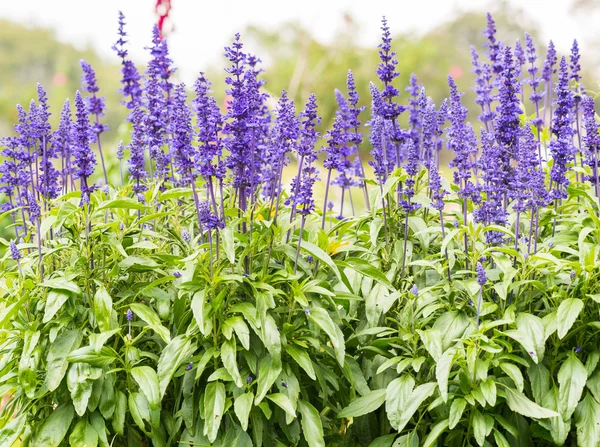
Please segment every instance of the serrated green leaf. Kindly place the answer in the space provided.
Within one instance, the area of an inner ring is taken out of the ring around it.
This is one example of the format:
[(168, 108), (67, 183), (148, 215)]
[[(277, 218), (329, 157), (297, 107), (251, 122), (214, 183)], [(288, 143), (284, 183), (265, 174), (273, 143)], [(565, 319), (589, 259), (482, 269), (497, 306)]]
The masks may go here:
[(582, 310), (584, 306), (583, 301), (577, 298), (570, 298), (562, 301), (558, 308), (557, 315), (557, 330), (558, 336), (561, 340), (567, 334)]
[(221, 424), (221, 420), (224, 413), (226, 393), (224, 385), (220, 382), (211, 382), (206, 387), (204, 398), (204, 406), (206, 415), (204, 429), (204, 434), (212, 444), (217, 437), (219, 428)]
[(139, 366), (131, 369), (130, 373), (149, 403), (151, 409), (155, 410), (160, 408), (161, 395), (159, 389), (159, 383), (157, 373), (150, 366)]
[(344, 363), (345, 349), (344, 337), (338, 325), (335, 324), (325, 309), (318, 307), (311, 308), (308, 314), (309, 319), (322, 329), (328, 336), (334, 349), (338, 363), (343, 367)]
[(248, 427), (248, 422), (249, 416), (253, 406), (254, 395), (251, 391), (238, 396), (234, 401), (234, 411), (244, 431), (247, 431)]
[(518, 391), (508, 387), (504, 387), (506, 395), (506, 401), (510, 409), (524, 416), (539, 419), (550, 418), (558, 416), (556, 412), (540, 406), (530, 400), (524, 395)]
[(558, 402), (558, 408), (565, 422), (570, 419), (578, 404), (583, 392), (587, 379), (587, 371), (581, 361), (572, 353), (571, 353), (561, 367), (558, 372), (557, 376), (559, 385)]
[(301, 424), (303, 435), (309, 447), (325, 447), (324, 434), (320, 416), (316, 408), (309, 403), (299, 398), (298, 403), (298, 411), (301, 415)]

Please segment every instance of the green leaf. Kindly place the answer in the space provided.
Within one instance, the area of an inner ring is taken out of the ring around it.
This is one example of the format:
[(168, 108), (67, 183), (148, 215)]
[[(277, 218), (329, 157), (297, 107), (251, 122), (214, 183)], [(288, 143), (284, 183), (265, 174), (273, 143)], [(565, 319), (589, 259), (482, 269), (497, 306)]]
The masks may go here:
[(544, 365), (540, 363), (541, 364), (535, 364), (531, 366), (527, 369), (527, 373), (530, 381), (532, 393), (535, 401), (541, 404), (543, 401), (544, 395), (549, 391), (550, 387), (550, 374), (548, 370)]
[(81, 342), (81, 334), (79, 330), (70, 330), (63, 333), (56, 338), (54, 343), (50, 344), (47, 360), (46, 375), (46, 385), (51, 392), (57, 389), (65, 375), (68, 368), (68, 363), (67, 358), (71, 351), (77, 348)]
[(257, 393), (254, 404), (258, 405), (264, 398), (278, 378), (281, 371), (281, 362), (276, 362), (270, 355), (266, 355), (260, 362), (258, 377), (257, 378), (258, 382)]
[(153, 260), (149, 258), (140, 256), (128, 256), (119, 263), (119, 267), (124, 270), (128, 270), (129, 269), (136, 272), (143, 272), (153, 270), (160, 266)]
[(347, 258), (342, 261), (334, 261), (339, 266), (348, 267), (360, 273), (365, 276), (369, 277), (391, 288), (392, 285), (380, 268), (376, 267), (371, 263), (361, 258), (351, 257), (352, 258)]
[(284, 394), (280, 393), (275, 393), (266, 396), (266, 398), (272, 401), (289, 415), (294, 418), (296, 417), (294, 406), (292, 402), (289, 397)]
[(377, 389), (353, 401), (346, 407), (340, 411), (337, 415), (338, 418), (348, 418), (361, 416), (372, 412), (378, 409), (386, 400), (386, 389)]
[(548, 336), (545, 332), (543, 321), (537, 316), (525, 313), (522, 313), (517, 316), (516, 323), (519, 330), (530, 343), (526, 344), (534, 349), (528, 349), (529, 353), (533, 352), (536, 354), (531, 357), (536, 364), (543, 360), (545, 352), (545, 342)]
[(149, 405), (146, 399), (143, 394), (136, 392), (129, 394), (128, 399), (128, 407), (132, 418), (138, 427), (146, 433), (146, 428), (144, 420), (149, 421), (150, 419), (150, 410)]
[(462, 398), (455, 398), (452, 402), (450, 409), (449, 418), (449, 428), (454, 429), (458, 423), (459, 423), (467, 404), (466, 400)]
[(511, 447), (510, 443), (508, 441), (504, 435), (501, 432), (494, 428), (493, 432), (494, 434), (494, 440), (495, 440), (498, 447)]
[(228, 260), (229, 260), (230, 264), (235, 264), (235, 253), (234, 236), (233, 231), (234, 229), (232, 225), (228, 225), (220, 231), (222, 237), (223, 245), (224, 250)]
[(285, 348), (286, 351), (307, 374), (312, 380), (316, 380), (316, 376), (314, 368), (310, 357), (306, 351), (296, 346), (291, 344), (287, 344)]
[(436, 441), (439, 436), (448, 428), (449, 424), (449, 419), (444, 420), (439, 422), (434, 425), (426, 438), (423, 442), (423, 447), (431, 447)]
[(164, 397), (165, 392), (167, 387), (178, 367), (192, 355), (196, 348), (196, 345), (192, 343), (190, 339), (183, 335), (179, 335), (172, 340), (163, 350), (158, 361), (157, 372), (159, 383), (160, 398)]
[(318, 326), (329, 336), (332, 345), (336, 354), (336, 358), (339, 364), (343, 367), (344, 363), (345, 349), (344, 336), (338, 325), (335, 324), (325, 309), (318, 307), (310, 309), (308, 316)]
[(27, 419), (28, 414), (24, 412), (8, 422), (5, 426), (0, 429), (0, 447), (12, 447), (13, 445), (21, 435), (24, 430)]
[(525, 395), (518, 391), (508, 387), (504, 387), (506, 395), (506, 401), (510, 409), (524, 416), (539, 419), (550, 418), (558, 416), (556, 412), (540, 406), (528, 399)]
[(93, 387), (93, 381), (99, 378), (102, 374), (102, 369), (93, 367), (86, 363), (73, 363), (69, 369), (67, 376), (67, 386), (70, 392), (72, 401), (76, 412), (80, 417), (84, 415), (87, 409), (88, 402), (91, 396)]
[(124, 393), (120, 391), (116, 391), (115, 396), (115, 409), (113, 414), (112, 425), (115, 432), (120, 435), (124, 435), (124, 427), (127, 410), (127, 399)]
[(51, 413), (49, 417), (42, 422), (36, 429), (33, 435), (30, 443), (30, 447), (58, 447), (61, 443), (68, 431), (74, 416), (74, 408), (70, 403), (60, 405)]
[(456, 350), (455, 348), (449, 348), (443, 353), (439, 359), (436, 364), (436, 378), (441, 396), (445, 403), (447, 402), (448, 396), (448, 380), (454, 357)]
[(235, 338), (231, 338), (230, 340), (226, 340), (222, 343), (221, 348), (221, 359), (224, 366), (231, 376), (236, 386), (240, 388), (243, 387), (243, 383), (242, 378), (239, 371), (237, 363), (237, 352), (236, 347)]
[(96, 447), (98, 444), (98, 435), (95, 429), (88, 423), (87, 418), (79, 420), (73, 429), (69, 438), (70, 446), (75, 447)]
[(204, 434), (212, 444), (217, 437), (223, 414), (224, 414), (226, 393), (224, 385), (220, 382), (211, 382), (206, 387), (206, 391), (204, 397), (205, 421), (204, 430)]
[(325, 447), (323, 428), (319, 413), (313, 405), (299, 398), (298, 403), (298, 411), (301, 415), (301, 425), (304, 438), (309, 447)]
[(392, 426), (397, 426), (400, 422), (402, 413), (414, 388), (415, 381), (410, 374), (405, 374), (389, 383), (386, 389), (386, 397), (385, 406), (387, 417)]
[(307, 251), (316, 259), (328, 266), (336, 276), (338, 280), (344, 283), (350, 292), (353, 290), (346, 276), (341, 274), (337, 266), (333, 261), (330, 256), (317, 246), (307, 241), (302, 241), (302, 249)]
[(520, 370), (516, 365), (509, 363), (500, 363), (500, 368), (512, 379), (516, 386), (519, 392), (522, 392), (524, 387), (524, 381), (523, 376)]
[(600, 443), (600, 404), (588, 393), (587, 393), (575, 410), (575, 422), (577, 429), (577, 445), (580, 447), (597, 447)]
[(437, 383), (426, 383), (420, 385), (413, 390), (408, 399), (407, 404), (401, 413), (398, 421), (397, 426), (391, 426), (399, 432), (403, 430), (423, 402), (432, 395), (437, 387)]
[(483, 446), (485, 442), (486, 434), (486, 424), (484, 416), (476, 409), (471, 409), (473, 433), (476, 441), (479, 446)]
[(42, 321), (43, 323), (47, 323), (52, 320), (58, 311), (62, 308), (64, 304), (69, 298), (69, 294), (63, 291), (59, 290), (50, 290), (47, 295), (46, 304), (44, 311), (44, 315)]
[(482, 392), (485, 397), (486, 401), (488, 402), (491, 407), (494, 407), (496, 403), (497, 393), (496, 385), (492, 377), (488, 377), (487, 379), (480, 382), (480, 387)]
[(412, 431), (412, 432), (402, 436), (398, 437), (393, 444), (392, 447), (419, 447), (419, 437), (417, 431)]
[(130, 303), (130, 309), (142, 320), (147, 323), (149, 327), (153, 330), (168, 344), (171, 340), (170, 333), (168, 329), (162, 325), (159, 317), (154, 310), (147, 306), (143, 304), (139, 303)]
[(205, 295), (205, 291), (204, 289), (195, 293), (192, 299), (191, 307), (193, 315), (200, 331), (202, 335), (206, 335), (210, 330), (207, 321), (207, 315), (208, 308), (205, 308), (205, 304), (206, 300)]
[(577, 298), (569, 298), (562, 301), (558, 308), (557, 315), (557, 331), (559, 339), (562, 339), (568, 332), (584, 307), (583, 301)]
[(247, 431), (249, 415), (253, 405), (254, 395), (252, 392), (248, 392), (240, 395), (234, 400), (234, 411), (244, 431)]
[(97, 210), (112, 209), (119, 209), (140, 210), (144, 210), (150, 208), (137, 200), (129, 198), (118, 198), (103, 203)]
[(106, 432), (106, 427), (105, 422), (102, 416), (97, 412), (95, 412), (90, 415), (90, 423), (96, 431), (98, 435), (98, 443), (100, 447), (110, 447), (107, 437)]
[(566, 361), (562, 364), (557, 376), (559, 385), (558, 404), (558, 408), (565, 422), (569, 420), (577, 406), (583, 392), (587, 379), (587, 371), (581, 361), (572, 353), (571, 353)]
[(112, 299), (104, 286), (100, 286), (97, 291), (94, 297), (94, 314), (99, 327), (102, 332), (110, 331), (110, 322), (112, 314), (112, 308), (113, 304)]
[(50, 279), (45, 281), (40, 284), (40, 286), (55, 289), (67, 291), (80, 295), (82, 293), (81, 290), (77, 284), (73, 282), (63, 278), (56, 278), (54, 279)]
[(152, 410), (155, 410), (160, 408), (161, 395), (159, 389), (159, 383), (157, 373), (150, 366), (139, 366), (131, 369), (130, 374), (135, 381), (146, 398)]
[(384, 435), (377, 438), (370, 443), (368, 447), (391, 447), (397, 435), (397, 434), (393, 433), (393, 434)]

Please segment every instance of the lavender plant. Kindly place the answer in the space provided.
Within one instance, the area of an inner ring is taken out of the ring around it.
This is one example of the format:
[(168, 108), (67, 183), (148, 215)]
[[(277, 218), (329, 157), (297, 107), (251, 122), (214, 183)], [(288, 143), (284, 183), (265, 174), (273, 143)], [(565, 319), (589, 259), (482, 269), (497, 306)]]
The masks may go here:
[[(119, 146), (120, 182), (113, 182), (104, 168), (105, 185), (98, 191), (96, 166), (104, 109), (92, 67), (82, 62), (87, 103), (79, 91), (74, 94), (75, 120), (66, 101), (56, 131), (50, 126), (46, 92), (40, 87), (28, 110), (18, 105), (14, 134), (1, 139), (0, 187), (2, 216), (10, 216), (11, 240), (0, 240), (6, 249), (0, 261), (0, 389), (7, 403), (0, 413), (0, 446), (98, 446), (330, 446), (599, 445), (600, 383), (597, 310), (600, 299), (600, 226), (598, 192), (598, 126), (594, 99), (583, 90), (577, 45), (568, 60), (561, 56), (555, 80), (556, 53), (551, 42), (543, 66), (530, 35), (513, 48), (497, 40), (494, 19), (488, 15), (485, 52), (472, 48), (476, 103), (467, 105), (452, 77), (448, 78), (448, 97), (438, 108), (414, 75), (410, 79), (405, 104), (400, 100), (391, 32), (384, 18), (377, 73), (382, 90), (372, 83), (370, 120), (362, 123), (356, 81), (349, 71), (346, 94), (336, 91), (339, 107), (331, 128), (320, 136), (317, 96), (310, 94), (300, 114), (284, 91), (271, 111), (257, 57), (245, 53), (240, 34), (226, 50), (229, 103), (223, 111), (211, 95), (211, 83), (201, 72), (191, 92), (176, 82), (167, 44), (154, 28), (150, 61), (143, 81), (125, 51), (124, 17), (120, 14), (117, 53), (123, 64), (123, 96), (129, 110), (127, 142)], [(369, 203), (368, 212), (344, 215), (344, 202), (358, 186)], [(368, 179), (360, 150), (366, 126), (374, 180)], [(316, 195), (320, 167), (324, 168), (324, 198)], [(288, 185), (283, 169), (295, 161), (296, 174)], [(450, 150), (452, 179), (440, 162)], [(467, 122), (469, 106), (479, 114), (479, 123)]]

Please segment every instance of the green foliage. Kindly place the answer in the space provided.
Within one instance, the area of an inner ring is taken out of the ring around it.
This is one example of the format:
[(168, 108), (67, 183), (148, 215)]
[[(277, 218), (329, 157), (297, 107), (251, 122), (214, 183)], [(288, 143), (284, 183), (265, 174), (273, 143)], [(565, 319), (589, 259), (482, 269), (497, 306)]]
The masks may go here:
[[(323, 232), (318, 215), (308, 220), (297, 272), (293, 273), (298, 232), (284, 207), (275, 226), (267, 204), (256, 203), (254, 213), (231, 219), (212, 249), (200, 233), (189, 244), (179, 236), (184, 229), (192, 231), (195, 219), (193, 199), (185, 188), (175, 197), (150, 187), (144, 207), (132, 206), (129, 187), (92, 194), (90, 206), (80, 207), (77, 194), (69, 194), (51, 203), (41, 225), (47, 229), (42, 252), (47, 276), (40, 282), (36, 243), (22, 242), (21, 273), (7, 255), (2, 259), (0, 286), (4, 304), (0, 319), (0, 390), (11, 397), (1, 416), (0, 446), (10, 446), (19, 438), (24, 446), (98, 446), (253, 445), (348, 446), (487, 445), (572, 444), (596, 446), (600, 439), (597, 421), (600, 414), (600, 351), (597, 347), (600, 222), (596, 215), (597, 202), (576, 182), (564, 204), (556, 235), (552, 237), (552, 208), (541, 212), (539, 251), (528, 256), (526, 243), (517, 250), (486, 245), (485, 227), (475, 224), (447, 230), (443, 241), (439, 216), (424, 207), (410, 217), (406, 274), (402, 276), (404, 217), (398, 208), (388, 215), (386, 238), (375, 193), (371, 213), (346, 220)], [(476, 324), (476, 300), (481, 290), (472, 267), (483, 255), (488, 258), (479, 328)], [(470, 243), (468, 262), (462, 247), (465, 233)], [(252, 228), (252, 236), (243, 230), (242, 219)], [(415, 200), (429, 201), (418, 193)], [(417, 296), (409, 291), (417, 284)]]

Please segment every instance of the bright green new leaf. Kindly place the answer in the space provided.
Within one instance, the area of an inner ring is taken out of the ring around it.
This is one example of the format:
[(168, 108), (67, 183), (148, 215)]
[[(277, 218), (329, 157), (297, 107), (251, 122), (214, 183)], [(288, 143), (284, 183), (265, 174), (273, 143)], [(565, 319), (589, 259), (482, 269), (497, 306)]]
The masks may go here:
[(96, 447), (98, 444), (98, 435), (96, 429), (88, 423), (87, 418), (79, 420), (73, 429), (69, 438), (69, 443), (71, 447)]
[(310, 357), (306, 351), (292, 344), (288, 344), (285, 348), (286, 351), (307, 374), (312, 380), (316, 380), (316, 376), (312, 361)]
[(206, 386), (206, 390), (204, 396), (205, 419), (204, 434), (208, 438), (211, 443), (214, 442), (217, 436), (223, 414), (224, 414), (226, 393), (225, 392), (225, 386), (220, 382), (211, 382)]
[(21, 435), (24, 430), (27, 419), (27, 413), (22, 413), (11, 420), (3, 427), (0, 430), (0, 447), (11, 447), (17, 440)]
[(392, 426), (396, 426), (400, 423), (402, 413), (414, 388), (415, 382), (414, 378), (409, 374), (405, 374), (389, 383), (386, 389), (385, 407), (387, 416)]
[(588, 392), (578, 405), (575, 411), (575, 424), (577, 428), (577, 445), (580, 447), (597, 447), (600, 443), (600, 405)]
[(309, 318), (329, 336), (330, 340), (336, 354), (336, 359), (342, 368), (344, 364), (345, 348), (344, 337), (338, 325), (334, 323), (326, 310), (319, 307), (311, 308), (308, 314)]
[(466, 400), (462, 398), (455, 398), (452, 402), (450, 409), (449, 420), (449, 428), (452, 429), (459, 423), (467, 404)]
[(510, 409), (524, 416), (539, 419), (550, 418), (558, 416), (556, 412), (540, 406), (528, 399), (525, 395), (518, 391), (508, 387), (504, 387), (507, 403)]
[(237, 387), (241, 388), (243, 385), (243, 381), (238, 368), (237, 361), (237, 354), (235, 338), (231, 338), (230, 340), (225, 340), (221, 346), (221, 359), (225, 368), (228, 371)]
[(456, 350), (455, 348), (449, 348), (444, 352), (436, 363), (436, 378), (442, 399), (446, 402), (448, 397), (448, 383), (449, 375), (451, 370), (454, 357)]
[(372, 412), (378, 409), (386, 400), (386, 389), (378, 389), (371, 392), (354, 400), (346, 407), (340, 411), (337, 415), (338, 418), (348, 418), (361, 416)]
[(557, 315), (557, 333), (559, 338), (562, 339), (568, 332), (584, 307), (583, 301), (577, 298), (569, 298), (562, 301), (558, 308)]
[(240, 395), (234, 400), (234, 411), (244, 431), (247, 431), (248, 425), (248, 421), (251, 410), (253, 406), (254, 395), (252, 392), (248, 392)]
[(179, 335), (172, 340), (163, 350), (158, 361), (157, 374), (159, 382), (159, 388), (161, 400), (164, 395), (167, 387), (178, 367), (192, 355), (196, 348), (196, 346), (185, 335)]
[(168, 344), (171, 340), (170, 333), (168, 329), (162, 325), (159, 317), (155, 311), (149, 307), (143, 304), (139, 303), (133, 303), (129, 306), (133, 313), (146, 323), (153, 330)]
[(44, 315), (42, 321), (43, 323), (47, 323), (53, 319), (56, 314), (62, 307), (69, 297), (69, 293), (68, 293), (63, 290), (50, 290), (47, 295), (46, 304)]
[(557, 378), (559, 383), (558, 408), (565, 422), (570, 419), (578, 404), (583, 392), (587, 379), (587, 371), (582, 363), (574, 354), (570, 354), (559, 370)]
[(391, 426), (399, 432), (401, 432), (411, 419), (423, 402), (433, 394), (438, 385), (430, 382), (418, 386), (413, 390), (408, 399), (408, 402), (401, 413), (396, 425)]
[(99, 327), (102, 332), (110, 331), (110, 322), (112, 311), (112, 306), (113, 304), (112, 299), (104, 286), (100, 286), (97, 291), (94, 297), (94, 314)]
[(160, 408), (161, 395), (159, 389), (159, 383), (157, 373), (150, 366), (139, 366), (131, 369), (130, 373), (149, 403), (151, 409), (155, 410)]
[(37, 427), (36, 427), (30, 443), (30, 447), (58, 447), (61, 443), (66, 435), (73, 419), (74, 415), (74, 408), (70, 403), (61, 405), (54, 410), (47, 419), (46, 419)]
[(39, 285), (45, 287), (52, 289), (56, 289), (71, 292), (79, 295), (82, 293), (80, 288), (77, 284), (72, 281), (62, 278), (56, 278), (52, 279), (46, 280)]
[(79, 330), (69, 330), (58, 336), (50, 346), (47, 359), (46, 380), (46, 384), (49, 391), (53, 391), (59, 386), (67, 371), (68, 367), (68, 363), (67, 358), (71, 351), (77, 348), (81, 342), (81, 334)]
[(427, 436), (423, 442), (423, 447), (431, 447), (436, 441), (440, 435), (446, 431), (449, 425), (449, 420), (445, 419), (437, 423), (432, 427)]
[(258, 381), (257, 393), (254, 404), (257, 405), (262, 401), (281, 373), (281, 362), (277, 362), (269, 354), (261, 360), (257, 379)]
[(298, 402), (298, 411), (301, 415), (301, 424), (303, 435), (309, 447), (325, 447), (323, 428), (319, 413), (314, 406), (307, 402), (300, 399)]
[(276, 393), (274, 394), (270, 394), (265, 397), (273, 402), (293, 418), (297, 417), (296, 416), (294, 406), (292, 402), (289, 397), (284, 394), (280, 393)]

